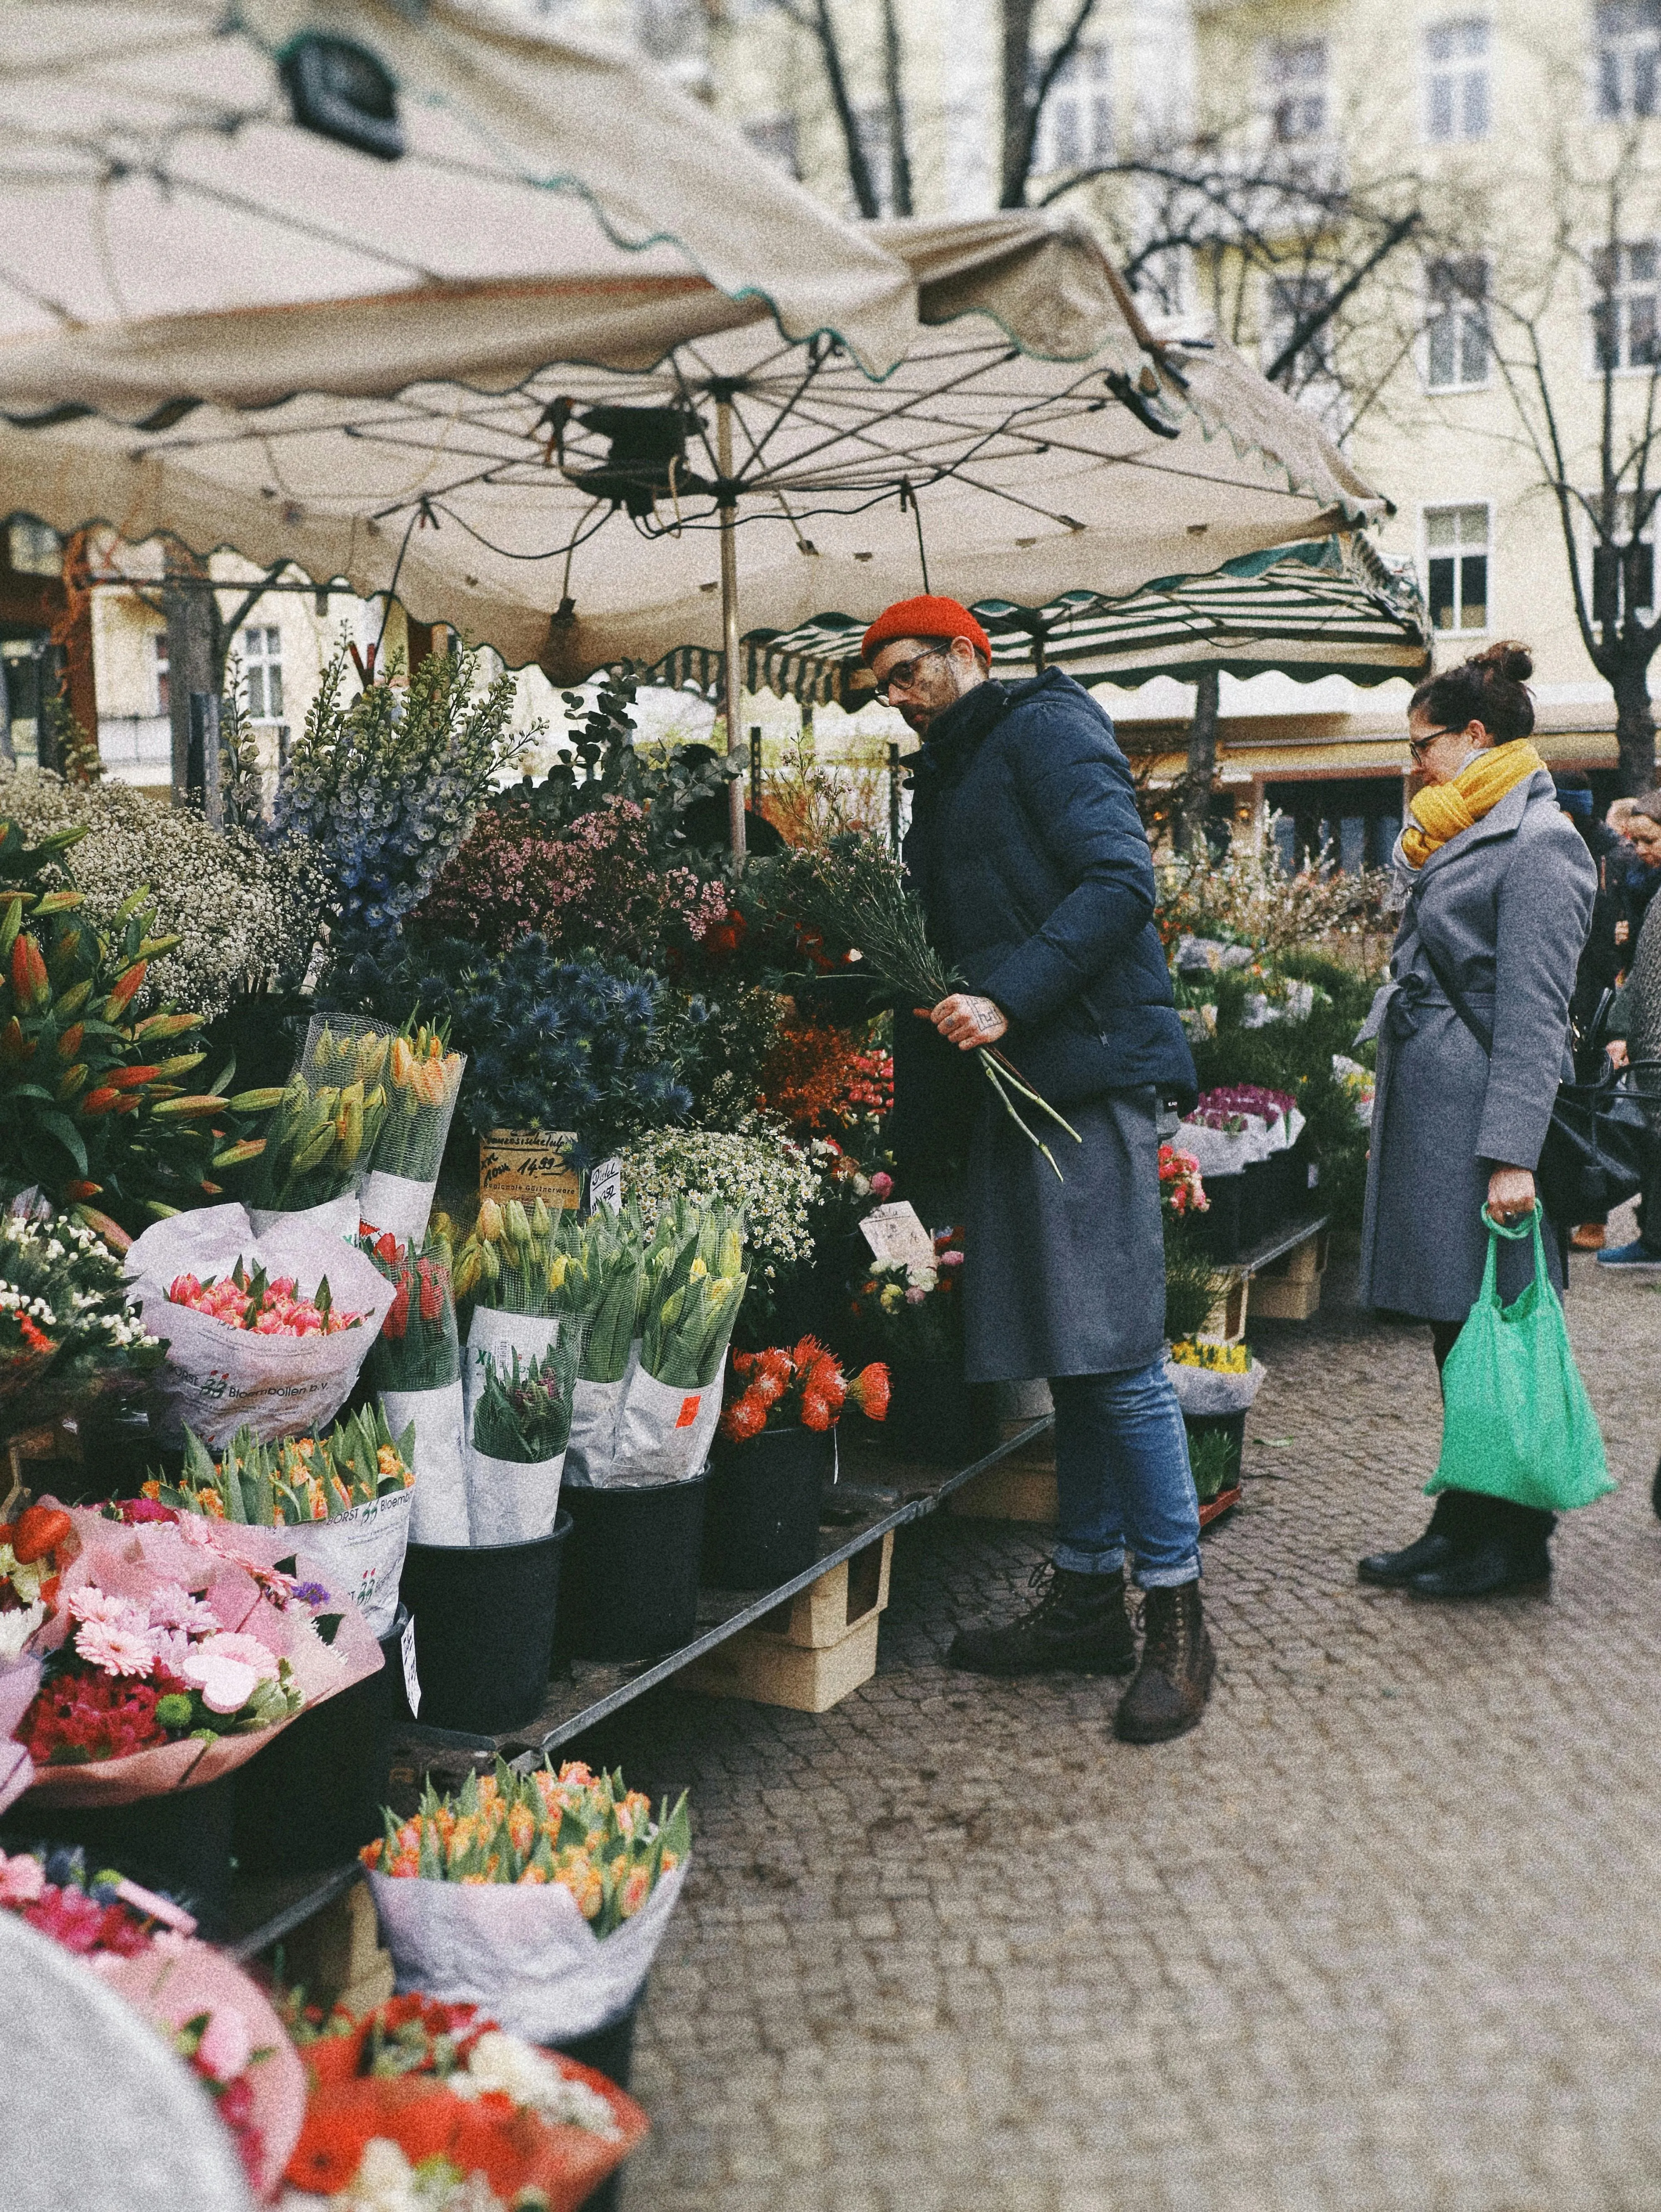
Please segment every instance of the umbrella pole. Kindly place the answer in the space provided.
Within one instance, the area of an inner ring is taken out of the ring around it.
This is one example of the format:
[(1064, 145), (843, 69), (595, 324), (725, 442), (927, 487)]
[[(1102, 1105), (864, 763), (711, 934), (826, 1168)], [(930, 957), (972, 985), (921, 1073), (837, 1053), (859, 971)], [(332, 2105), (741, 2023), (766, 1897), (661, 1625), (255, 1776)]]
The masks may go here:
[[(719, 509), (720, 551), (724, 656), (724, 689), (728, 762), (741, 755), (743, 745), (741, 682), (736, 542), (736, 504), (723, 501)], [(745, 786), (743, 776), (734, 775), (728, 785), (730, 848), (735, 861), (742, 863), (746, 849)], [(730, 399), (717, 399), (717, 459), (723, 484), (731, 484), (733, 464), (732, 410)]]

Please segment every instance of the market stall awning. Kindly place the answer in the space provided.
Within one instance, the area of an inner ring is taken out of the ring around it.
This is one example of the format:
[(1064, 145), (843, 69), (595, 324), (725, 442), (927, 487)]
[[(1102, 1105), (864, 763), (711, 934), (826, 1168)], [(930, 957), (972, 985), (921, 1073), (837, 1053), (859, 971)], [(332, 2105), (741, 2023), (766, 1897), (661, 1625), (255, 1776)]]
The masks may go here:
[[(1429, 664), (1431, 631), (1413, 571), (1390, 566), (1366, 538), (1351, 533), (1245, 556), (1211, 575), (1165, 579), (1119, 601), (1080, 590), (1031, 611), (994, 599), (974, 606), (991, 638), (995, 673), (1019, 678), (1043, 665), (1062, 665), (1081, 680), (1135, 686), (1161, 674), (1191, 681), (1209, 666), (1243, 678), (1275, 670), (1307, 682), (1338, 673), (1361, 685), (1417, 675)], [(873, 689), (858, 654), (864, 619), (834, 614), (783, 633), (751, 632), (744, 639), (744, 682), (753, 692), (765, 688), (806, 703), (861, 704)], [(660, 659), (648, 672), (658, 681), (706, 688), (721, 682), (722, 659), (715, 651), (684, 648)]]
[(645, 368), (690, 337), (757, 321), (800, 340), (830, 332), (872, 374), (888, 371), (911, 343), (916, 310), (910, 272), (870, 235), (838, 222), (696, 100), (632, 56), (458, 0), (167, 0), (141, 8), (112, 0), (15, 0), (5, 10), (0, 115), (0, 409), (15, 421), (87, 409), (149, 427), (192, 402), (263, 408), (303, 390), (373, 395), (436, 378), (502, 392), (557, 358)]

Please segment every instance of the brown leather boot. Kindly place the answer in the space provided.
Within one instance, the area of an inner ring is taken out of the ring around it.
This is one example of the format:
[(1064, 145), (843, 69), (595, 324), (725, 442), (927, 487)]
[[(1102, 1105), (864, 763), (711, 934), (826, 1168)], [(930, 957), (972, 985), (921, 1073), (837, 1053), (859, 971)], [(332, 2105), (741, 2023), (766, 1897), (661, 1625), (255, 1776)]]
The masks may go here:
[(1215, 1653), (1202, 1617), (1198, 1579), (1171, 1588), (1153, 1588), (1146, 1591), (1144, 1605), (1144, 1644), (1139, 1668), (1116, 1711), (1113, 1731), (1122, 1741), (1148, 1744), (1175, 1737), (1197, 1725), (1208, 1699), (1215, 1668)]
[(1129, 1674), (1135, 1664), (1135, 1642), (1125, 1605), (1123, 1571), (1092, 1576), (1073, 1572), (1043, 1563), (1029, 1579), (1036, 1601), (1027, 1611), (1001, 1627), (967, 1629), (956, 1635), (948, 1652), (948, 1664), (970, 1671), (1003, 1677), (1055, 1671)]

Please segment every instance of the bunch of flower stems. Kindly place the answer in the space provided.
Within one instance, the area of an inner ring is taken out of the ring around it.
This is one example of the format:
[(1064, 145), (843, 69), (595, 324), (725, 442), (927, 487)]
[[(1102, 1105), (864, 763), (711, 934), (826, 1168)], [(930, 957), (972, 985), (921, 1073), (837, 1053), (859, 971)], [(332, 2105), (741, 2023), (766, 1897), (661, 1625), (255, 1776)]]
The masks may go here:
[(376, 1146), (386, 1106), (386, 1073), (391, 1032), (380, 1024), (332, 1024), (327, 1017), (314, 1018), (301, 1063), (290, 1078), (270, 1125), (252, 1193), (252, 1204), (269, 1210), (298, 1210), (322, 1204), (357, 1188)]
[[(906, 890), (898, 862), (866, 841), (857, 855), (833, 849), (818, 855), (815, 869), (800, 888), (800, 917), (831, 941), (855, 946), (881, 990), (923, 1015), (946, 998), (968, 988), (928, 941), (923, 910)], [(994, 1046), (975, 1047), (976, 1058), (1005, 1110), (1062, 1178), (1062, 1171), (1048, 1144), (1031, 1127), (1015, 1102), (1017, 1095), (1077, 1143), (1080, 1135), (1059, 1112), (1025, 1083), (1006, 1054)]]
[(581, 1321), (568, 1315), (561, 1316), (557, 1340), (542, 1357), (522, 1363), (517, 1349), (511, 1352), (509, 1366), (503, 1367), (496, 1353), (486, 1356), (484, 1386), (474, 1414), (472, 1442), (478, 1452), (501, 1462), (526, 1465), (540, 1465), (564, 1450), (569, 1437), (582, 1333)]
[(389, 1083), (386, 1108), (373, 1158), (374, 1170), (423, 1182), (436, 1178), (465, 1064), (465, 1054), (447, 1050), (446, 1026), (410, 1025), (391, 1042), (388, 1069)]
[(217, 1462), (193, 1431), (186, 1430), (183, 1468), (176, 1483), (155, 1476), (143, 1485), (144, 1494), (161, 1504), (229, 1522), (266, 1527), (296, 1525), (337, 1518), (358, 1506), (409, 1487), (412, 1477), (413, 1424), (394, 1440), (379, 1405), (372, 1404), (343, 1418), (328, 1435), (262, 1443), (249, 1427), (241, 1428)]

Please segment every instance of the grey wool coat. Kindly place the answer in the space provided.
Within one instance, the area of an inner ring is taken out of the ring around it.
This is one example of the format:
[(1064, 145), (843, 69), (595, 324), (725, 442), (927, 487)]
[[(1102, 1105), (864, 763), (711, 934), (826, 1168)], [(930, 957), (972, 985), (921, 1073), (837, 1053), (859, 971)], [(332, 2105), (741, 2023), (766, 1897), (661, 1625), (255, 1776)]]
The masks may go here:
[[(1378, 1066), (1362, 1237), (1361, 1302), (1431, 1321), (1463, 1321), (1480, 1292), (1488, 1238), (1480, 1214), (1494, 1166), (1536, 1167), (1560, 1083), (1573, 1073), (1568, 1048), (1568, 1004), (1597, 891), (1597, 869), (1573, 825), (1558, 806), (1549, 775), (1539, 771), (1512, 789), (1483, 818), (1450, 840), (1415, 872), (1386, 984), (1363, 1032), (1378, 1035)], [(1493, 1038), (1491, 1058), (1451, 1006), (1427, 958), (1427, 943)], [(1533, 1265), (1531, 1241), (1503, 1245), (1499, 1288), (1507, 1300), (1518, 1296)]]

